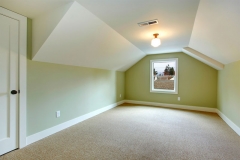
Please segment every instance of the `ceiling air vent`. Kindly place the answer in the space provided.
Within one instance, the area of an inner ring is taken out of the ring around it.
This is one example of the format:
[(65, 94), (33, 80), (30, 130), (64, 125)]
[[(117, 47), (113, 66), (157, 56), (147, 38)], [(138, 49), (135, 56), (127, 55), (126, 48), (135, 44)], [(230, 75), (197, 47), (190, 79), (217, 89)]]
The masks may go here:
[(152, 20), (138, 23), (139, 27), (147, 26), (152, 25), (158, 24), (158, 20), (156, 19), (154, 20)]

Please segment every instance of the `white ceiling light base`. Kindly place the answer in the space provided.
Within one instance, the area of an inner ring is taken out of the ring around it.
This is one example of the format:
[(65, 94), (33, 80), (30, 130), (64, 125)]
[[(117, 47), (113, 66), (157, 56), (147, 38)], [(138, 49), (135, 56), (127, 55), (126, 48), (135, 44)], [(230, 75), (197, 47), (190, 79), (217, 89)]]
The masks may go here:
[(216, 69), (216, 70), (220, 70), (224, 69), (224, 64), (221, 63), (201, 53), (189, 47), (184, 47), (182, 50), (183, 52), (196, 59)]

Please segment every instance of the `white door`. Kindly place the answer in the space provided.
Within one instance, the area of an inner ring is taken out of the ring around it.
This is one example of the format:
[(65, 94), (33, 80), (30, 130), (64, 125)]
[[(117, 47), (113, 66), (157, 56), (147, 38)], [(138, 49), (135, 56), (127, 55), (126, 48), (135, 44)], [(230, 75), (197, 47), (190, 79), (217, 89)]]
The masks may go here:
[(5, 16), (0, 14), (0, 155), (1, 155), (17, 148), (18, 148), (18, 92), (18, 76), (18, 54), (19, 50), (18, 43), (19, 39), (18, 34), (19, 25), (18, 21)]

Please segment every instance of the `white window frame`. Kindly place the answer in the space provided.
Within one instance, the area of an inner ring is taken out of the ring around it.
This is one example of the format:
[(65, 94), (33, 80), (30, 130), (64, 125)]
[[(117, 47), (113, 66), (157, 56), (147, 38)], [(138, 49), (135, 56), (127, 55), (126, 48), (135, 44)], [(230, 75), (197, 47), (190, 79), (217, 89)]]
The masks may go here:
[[(178, 94), (178, 58), (171, 58), (167, 59), (158, 59), (150, 60), (150, 92), (157, 93), (174, 94)], [(161, 62), (159, 63), (163, 62), (161, 63), (173, 62), (173, 60), (176, 64), (175, 74), (174, 85), (174, 90), (158, 89), (154, 89), (154, 74), (153, 76), (154, 63)]]

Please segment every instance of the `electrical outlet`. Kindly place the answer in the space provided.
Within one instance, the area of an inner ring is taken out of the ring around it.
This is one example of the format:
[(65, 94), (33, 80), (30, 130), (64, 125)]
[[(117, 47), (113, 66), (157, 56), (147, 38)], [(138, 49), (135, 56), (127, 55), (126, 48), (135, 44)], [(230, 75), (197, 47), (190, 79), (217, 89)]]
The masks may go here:
[(178, 101), (180, 101), (180, 97), (178, 97)]
[(56, 111), (56, 118), (60, 117), (60, 111)]
[(120, 97), (121, 99), (121, 95), (120, 93)]

